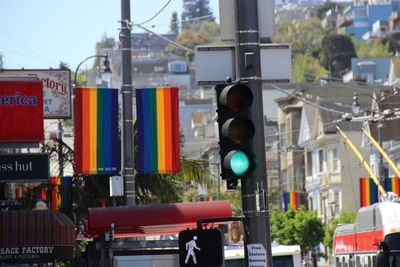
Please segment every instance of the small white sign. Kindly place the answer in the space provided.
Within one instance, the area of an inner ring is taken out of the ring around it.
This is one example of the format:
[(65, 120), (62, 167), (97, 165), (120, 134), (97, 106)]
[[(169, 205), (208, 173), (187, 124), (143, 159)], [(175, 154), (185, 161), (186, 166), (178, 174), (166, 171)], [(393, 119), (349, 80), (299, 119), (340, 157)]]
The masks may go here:
[(109, 184), (110, 192), (110, 196), (122, 196), (124, 195), (123, 190), (123, 180), (122, 176), (111, 176), (109, 182), (110, 182)]
[[(200, 45), (195, 47), (195, 79), (197, 84), (202, 85), (212, 85), (224, 83), (229, 76), (233, 80), (237, 79), (236, 71), (235, 46), (233, 45)], [(291, 79), (291, 71), (292, 67), (291, 60), (291, 46), (288, 44), (280, 44), (275, 43), (271, 44), (260, 44), (261, 77), (264, 83), (288, 83)]]
[(264, 244), (249, 244), (247, 245), (248, 253), (248, 266), (251, 267), (266, 267), (267, 265), (267, 258), (266, 251), (263, 245)]

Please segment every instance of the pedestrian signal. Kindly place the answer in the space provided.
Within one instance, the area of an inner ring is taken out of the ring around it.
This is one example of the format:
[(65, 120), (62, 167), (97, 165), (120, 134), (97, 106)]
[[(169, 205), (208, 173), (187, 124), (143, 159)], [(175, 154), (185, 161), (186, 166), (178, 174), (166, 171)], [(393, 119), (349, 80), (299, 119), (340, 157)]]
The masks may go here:
[(211, 229), (189, 230), (180, 231), (179, 235), (179, 258), (180, 266), (183, 267), (195, 266), (198, 267), (216, 267), (222, 266), (223, 262), (223, 253), (222, 234), (220, 230), (216, 228)]

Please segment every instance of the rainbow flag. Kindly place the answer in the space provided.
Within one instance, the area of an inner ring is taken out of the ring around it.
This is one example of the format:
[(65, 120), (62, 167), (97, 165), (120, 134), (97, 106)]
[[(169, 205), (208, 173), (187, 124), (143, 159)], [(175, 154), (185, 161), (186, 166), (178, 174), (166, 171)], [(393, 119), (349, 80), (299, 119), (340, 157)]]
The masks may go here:
[(385, 181), (385, 189), (387, 192), (391, 192), (396, 193), (399, 197), (400, 195), (400, 179), (399, 177), (395, 177), (393, 178), (386, 178)]
[(378, 190), (377, 186), (371, 178), (361, 178), (359, 179), (360, 191), (360, 207), (368, 206), (378, 202)]
[(285, 211), (289, 210), (289, 208), (293, 208), (297, 210), (299, 207), (299, 196), (298, 192), (284, 192), (284, 199)]
[(75, 158), (76, 164), (75, 169), (75, 173), (84, 174), (115, 174), (120, 172), (119, 159), (120, 155), (119, 150), (118, 119), (118, 89), (102, 88), (77, 87), (75, 90), (76, 97), (75, 104)]
[(138, 173), (176, 173), (180, 171), (179, 131), (179, 112), (178, 87), (158, 87), (156, 88), (144, 88), (136, 89), (137, 126), (137, 136), (138, 150), (135, 158), (136, 162), (135, 166)]

